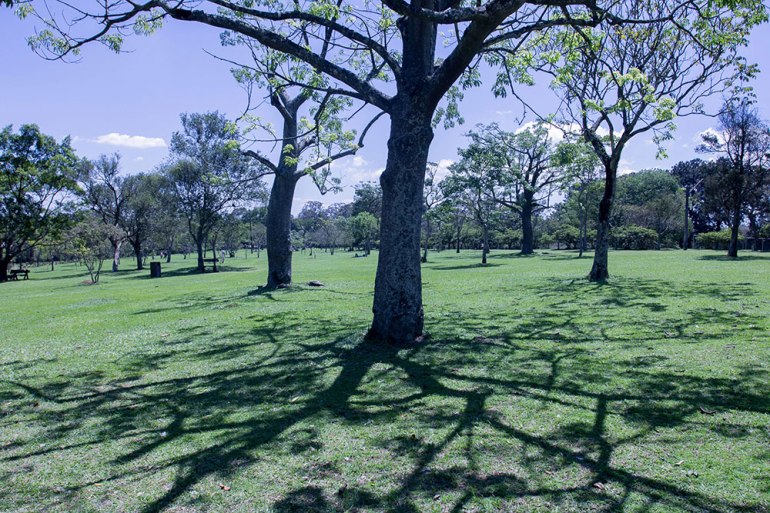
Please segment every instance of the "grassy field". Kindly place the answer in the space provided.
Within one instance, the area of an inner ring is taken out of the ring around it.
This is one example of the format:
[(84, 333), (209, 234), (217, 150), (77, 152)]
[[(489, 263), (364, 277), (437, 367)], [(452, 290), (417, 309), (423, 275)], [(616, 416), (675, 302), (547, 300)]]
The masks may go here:
[[(264, 511), (535, 512), (770, 512), (770, 255), (747, 254), (732, 262), (713, 252), (612, 252), (610, 284), (596, 285), (583, 280), (591, 260), (556, 251), (525, 258), (494, 251), (487, 267), (478, 266), (478, 253), (433, 253), (424, 268), (427, 341), (418, 347), (399, 350), (361, 342), (370, 316), (375, 257), (354, 259), (346, 253), (295, 256), (295, 288), (267, 293), (257, 287), (265, 278), (266, 258), (231, 259), (222, 273), (196, 275), (181, 258), (165, 268), (162, 280), (148, 280), (149, 271), (105, 273), (99, 286), (85, 286), (83, 269), (68, 264), (53, 272), (33, 268), (31, 280), (0, 284), (0, 512), (260, 512)], [(311, 279), (326, 283), (320, 290), (303, 285)]]

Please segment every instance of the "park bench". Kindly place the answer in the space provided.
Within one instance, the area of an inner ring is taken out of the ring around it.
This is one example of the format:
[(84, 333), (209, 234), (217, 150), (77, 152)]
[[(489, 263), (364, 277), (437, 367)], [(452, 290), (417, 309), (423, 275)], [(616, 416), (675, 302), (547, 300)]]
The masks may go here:
[(23, 276), (25, 280), (29, 279), (29, 270), (27, 269), (13, 269), (11, 270), (10, 271), (10, 279), (13, 280), (18, 280), (19, 276), (20, 275), (24, 275)]
[(220, 259), (216, 258), (210, 258), (208, 259), (203, 259), (204, 264), (204, 268), (207, 263), (213, 264), (213, 268), (212, 271), (214, 272), (218, 272), (217, 265)]

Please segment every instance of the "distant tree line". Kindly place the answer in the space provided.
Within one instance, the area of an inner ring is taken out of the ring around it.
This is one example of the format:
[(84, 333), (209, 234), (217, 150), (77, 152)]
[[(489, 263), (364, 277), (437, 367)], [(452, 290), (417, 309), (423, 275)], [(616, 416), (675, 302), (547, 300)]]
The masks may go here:
[[(206, 258), (246, 250), (245, 256), (270, 248), (271, 225), (281, 227), (285, 220), (270, 209), (275, 194), (268, 195), (263, 178), (276, 170), (241, 148), (243, 137), (236, 125), (215, 113), (181, 115), (182, 129), (172, 135), (169, 159), (152, 172), (127, 175), (121, 172), (120, 154), (103, 155), (92, 161), (76, 157), (67, 138), (61, 143), (41, 133), (35, 125), (23, 125), (17, 133), (7, 126), (0, 134), (0, 163), (4, 167), (0, 188), (0, 280), (7, 280), (10, 263), (75, 259), (84, 263), (96, 283), (105, 258), (111, 261), (112, 271), (119, 271), (122, 256), (132, 255), (136, 269), (143, 269), (147, 258), (194, 254), (198, 271), (204, 271)], [(493, 123), (468, 132), (469, 145), (459, 150), (460, 159), (446, 169), (428, 162), (423, 194), (421, 235), (422, 261), (427, 263), (430, 250), (479, 249), (484, 264), (491, 249), (518, 249), (524, 256), (539, 248), (589, 249), (596, 246), (606, 184), (600, 160), (585, 141), (542, 121), (509, 133)], [(749, 103), (727, 103), (717, 131), (705, 133), (699, 151), (713, 158), (680, 162), (668, 170), (654, 169), (619, 175), (615, 180), (608, 243), (614, 249), (655, 249), (698, 246), (726, 250), (733, 257), (743, 237), (770, 237), (770, 131)], [(288, 252), (321, 250), (333, 254), (341, 248), (367, 257), (373, 248), (380, 248), (383, 190), (377, 182), (355, 184), (353, 202), (325, 205), (318, 201), (307, 202), (296, 216), (288, 216)], [(293, 194), (282, 200), (281, 212), (291, 205)], [(290, 274), (291, 259), (280, 268)]]

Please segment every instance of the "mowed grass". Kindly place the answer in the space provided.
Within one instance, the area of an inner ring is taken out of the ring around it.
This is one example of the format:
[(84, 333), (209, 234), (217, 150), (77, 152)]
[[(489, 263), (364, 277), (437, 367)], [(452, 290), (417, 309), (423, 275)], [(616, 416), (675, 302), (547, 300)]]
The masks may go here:
[[(149, 271), (106, 272), (98, 286), (85, 286), (83, 268), (65, 264), (53, 272), (33, 267), (32, 280), (0, 284), (0, 512), (260, 512), (264, 511), (535, 512), (770, 512), (770, 254), (747, 253), (733, 262), (712, 251), (612, 252), (612, 280), (604, 286), (586, 282), (590, 258), (577, 259), (575, 253), (553, 251), (526, 258), (494, 251), (487, 267), (478, 266), (479, 253), (432, 253), (423, 270), (427, 341), (408, 350), (384, 347), (361, 341), (369, 322), (376, 257), (351, 259), (351, 253), (295, 255), (295, 287), (264, 292), (266, 259), (228, 259), (225, 273), (190, 274), (191, 261), (176, 257), (159, 280), (148, 280)], [(306, 287), (308, 280), (324, 281), (325, 288)]]

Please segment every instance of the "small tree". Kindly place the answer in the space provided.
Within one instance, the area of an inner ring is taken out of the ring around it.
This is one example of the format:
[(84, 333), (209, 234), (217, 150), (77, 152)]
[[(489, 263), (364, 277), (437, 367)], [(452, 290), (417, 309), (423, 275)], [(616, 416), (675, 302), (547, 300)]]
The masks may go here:
[(588, 215), (591, 208), (590, 202), (593, 198), (590, 193), (590, 186), (599, 179), (601, 171), (601, 163), (591, 147), (579, 140), (566, 140), (557, 146), (555, 159), (563, 169), (564, 175), (563, 188), (569, 192), (568, 200), (573, 199), (578, 212), (579, 236), (578, 241), (579, 257), (582, 257), (587, 248), (588, 220)]
[(253, 161), (242, 154), (239, 147), (240, 135), (235, 125), (229, 122), (218, 111), (204, 114), (181, 114), (183, 130), (172, 135), (171, 150), (173, 162), (166, 170), (167, 176), (178, 206), (187, 223), (188, 229), (197, 249), (199, 271), (204, 272), (204, 249), (209, 235), (225, 211), (249, 199), (256, 197), (263, 188), (260, 178), (266, 174), (264, 168), (256, 166)]
[[(165, 177), (158, 174), (147, 174), (141, 173), (127, 177), (123, 183), (123, 188), (127, 193), (128, 198), (124, 208), (123, 217), (120, 224), (127, 240), (133, 249), (136, 260), (137, 270), (143, 270), (144, 246), (157, 226), (162, 222), (172, 223), (166, 233), (174, 233), (169, 229), (174, 226), (174, 220), (165, 218), (164, 205), (160, 202), (164, 200)], [(159, 246), (168, 249), (168, 244)]]
[[(745, 45), (750, 29), (768, 18), (761, 0), (746, 2), (710, 2), (706, 5), (683, 5), (676, 2), (617, 2), (614, 12), (620, 19), (645, 19), (650, 21), (642, 25), (621, 22), (598, 27), (558, 28), (543, 32), (528, 44), (529, 58), (522, 59), (520, 41), (505, 41), (499, 52), (503, 67), (498, 83), (503, 84), (519, 81), (534, 82), (528, 70), (533, 68), (552, 77), (551, 87), (559, 97), (560, 112), (540, 116), (567, 132), (580, 134), (596, 153), (604, 169), (605, 189), (600, 204), (593, 266), (589, 275), (590, 281), (604, 281), (609, 277), (608, 258), (610, 223), (617, 182), (617, 172), (623, 151), (632, 139), (642, 134), (651, 134), (659, 149), (659, 155), (664, 155), (663, 144), (672, 138), (675, 117), (703, 113), (703, 99), (726, 92), (738, 78), (745, 79), (753, 76), (757, 68), (747, 65), (737, 52)], [(496, 90), (502, 94), (506, 91), (502, 86)]]
[(101, 155), (94, 161), (84, 161), (82, 166), (80, 179), (82, 192), (81, 197), (84, 204), (94, 212), (107, 225), (118, 229), (110, 230), (110, 242), (113, 250), (112, 271), (116, 273), (119, 269), (121, 248), (126, 238), (126, 233), (120, 228), (125, 222), (125, 210), (133, 189), (124, 187), (126, 177), (120, 175), (120, 163), (121, 157), (118, 152), (111, 155)]
[(482, 264), (487, 264), (487, 256), (490, 250), (490, 231), (495, 212), (496, 202), (491, 194), (497, 183), (497, 173), (500, 168), (499, 156), (494, 153), (490, 153), (485, 146), (477, 142), (473, 142), (468, 148), (458, 150), (462, 159), (449, 167), (450, 174), (442, 183), (442, 190), (445, 197), (450, 198), (453, 203), (457, 205), (462, 204), (471, 215), (481, 230), (482, 238)]
[(80, 261), (88, 269), (91, 284), (98, 284), (104, 260), (112, 255), (113, 248), (112, 241), (121, 234), (117, 227), (104, 223), (101, 218), (92, 213), (85, 213), (82, 218), (69, 232), (67, 238), (71, 248)]
[(729, 163), (724, 180), (729, 192), (729, 221), (731, 236), (727, 253), (729, 257), (737, 258), (738, 254), (739, 233), (740, 225), (745, 213), (750, 192), (759, 189), (764, 185), (768, 162), (770, 162), (770, 128), (759, 118), (757, 110), (745, 99), (728, 102), (719, 117), (720, 124), (718, 133), (708, 132), (703, 135), (703, 142), (698, 151), (720, 155)]
[(354, 245), (358, 245), (363, 246), (366, 255), (370, 254), (371, 248), (376, 238), (378, 230), (378, 223), (376, 218), (371, 214), (367, 212), (362, 212), (350, 218), (348, 225), (352, 239)]
[(469, 133), (473, 141), (492, 154), (496, 155), (499, 167), (496, 173), (495, 182), (487, 193), (498, 203), (510, 209), (519, 216), (522, 231), (521, 254), (533, 254), (535, 242), (533, 226), (533, 217), (550, 207), (550, 198), (554, 190), (560, 187), (564, 179), (563, 170), (555, 156), (555, 146), (546, 123), (537, 123), (530, 126), (526, 126), (514, 133), (503, 131), (495, 124), (480, 127), (479, 131)]
[(7, 126), (0, 133), (0, 282), (7, 281), (9, 267), (13, 259), (35, 247), (47, 239), (54, 240), (69, 222), (68, 213), (70, 209), (69, 195), (77, 189), (75, 174), (77, 161), (67, 137), (60, 144), (52, 137), (42, 134), (36, 125), (22, 125), (18, 133), (14, 133), (12, 126)]
[(423, 235), (424, 245), (423, 254), (421, 260), (423, 264), (427, 262), (428, 249), (433, 232), (434, 223), (436, 216), (435, 207), (439, 206), (444, 200), (440, 181), (437, 176), (438, 168), (437, 163), (429, 162), (426, 174), (423, 198), (424, 213), (423, 214)]

